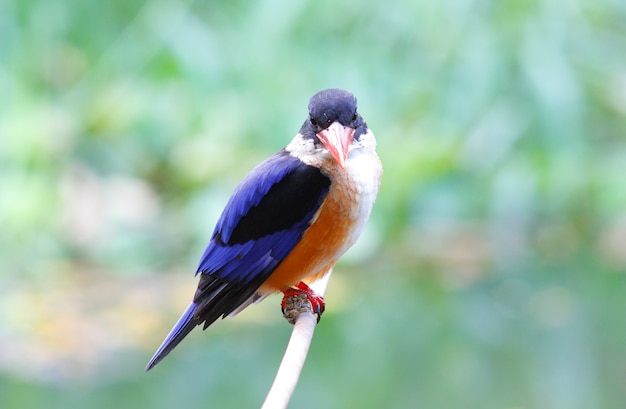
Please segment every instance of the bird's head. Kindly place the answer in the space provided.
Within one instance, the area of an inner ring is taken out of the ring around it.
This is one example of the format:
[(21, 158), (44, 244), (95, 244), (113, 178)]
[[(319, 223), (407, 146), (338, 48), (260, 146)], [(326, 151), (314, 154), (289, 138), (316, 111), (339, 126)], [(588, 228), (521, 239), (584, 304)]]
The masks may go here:
[(352, 93), (339, 89), (327, 89), (316, 94), (309, 100), (309, 116), (301, 128), (300, 133), (304, 139), (313, 139), (315, 145), (321, 145), (329, 152), (341, 168), (345, 168), (349, 147), (354, 139), (358, 140), (362, 134), (367, 133), (367, 125), (357, 111), (357, 101)]

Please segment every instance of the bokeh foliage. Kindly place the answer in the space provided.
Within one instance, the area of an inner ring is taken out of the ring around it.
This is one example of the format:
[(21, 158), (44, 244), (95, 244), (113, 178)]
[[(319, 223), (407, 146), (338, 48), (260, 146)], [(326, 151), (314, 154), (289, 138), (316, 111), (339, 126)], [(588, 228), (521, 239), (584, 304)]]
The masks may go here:
[(256, 407), (269, 387), (290, 330), (279, 314), (276, 297), (204, 332), (198, 331), (150, 374), (143, 373), (143, 366), (193, 293), (195, 264), (231, 191), (245, 172), (288, 142), (305, 119), (307, 98), (322, 88), (343, 87), (357, 94), (361, 113), (377, 136), (386, 175), (372, 219), (360, 242), (337, 267), (327, 295), (328, 305), (291, 407), (302, 408), (624, 408), (626, 399), (626, 2), (610, 0), (399, 1), (395, 2), (321, 1), (196, 2), (171, 0), (90, 2), (76, 1), (11, 0), (0, 3), (0, 404), (2, 408), (141, 407)]

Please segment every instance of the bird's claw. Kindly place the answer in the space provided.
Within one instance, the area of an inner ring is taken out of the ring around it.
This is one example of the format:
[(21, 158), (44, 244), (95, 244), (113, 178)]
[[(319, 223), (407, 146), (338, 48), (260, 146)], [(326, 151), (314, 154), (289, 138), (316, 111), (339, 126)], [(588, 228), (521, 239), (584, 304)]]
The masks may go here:
[(321, 318), (321, 316), (325, 309), (324, 297), (316, 293), (304, 283), (301, 282), (296, 286), (283, 291), (284, 296), (281, 305), (281, 309), (285, 318), (292, 324), (294, 324), (297, 317), (304, 312), (311, 312), (316, 315), (318, 323)]

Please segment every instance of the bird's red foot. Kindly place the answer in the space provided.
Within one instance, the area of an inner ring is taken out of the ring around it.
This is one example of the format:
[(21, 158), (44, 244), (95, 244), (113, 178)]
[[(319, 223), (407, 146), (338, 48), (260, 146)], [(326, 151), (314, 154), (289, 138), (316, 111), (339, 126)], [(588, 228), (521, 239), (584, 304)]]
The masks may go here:
[[(286, 319), (292, 324), (294, 324), (297, 317), (300, 313), (307, 311), (311, 311), (317, 316), (318, 323), (325, 308), (324, 297), (316, 293), (302, 281), (294, 287), (291, 287), (283, 292), (284, 296), (281, 305), (282, 312)], [(309, 302), (311, 310), (309, 310)]]

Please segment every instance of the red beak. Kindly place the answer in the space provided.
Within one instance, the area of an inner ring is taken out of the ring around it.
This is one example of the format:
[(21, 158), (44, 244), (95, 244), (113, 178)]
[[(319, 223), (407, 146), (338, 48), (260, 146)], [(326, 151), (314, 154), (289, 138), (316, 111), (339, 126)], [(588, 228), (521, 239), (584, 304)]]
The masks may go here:
[(351, 142), (352, 142), (355, 130), (349, 127), (345, 127), (336, 121), (327, 128), (316, 134), (318, 138), (324, 146), (331, 154), (339, 166), (343, 169), (345, 169), (345, 164), (348, 154), (348, 150)]

